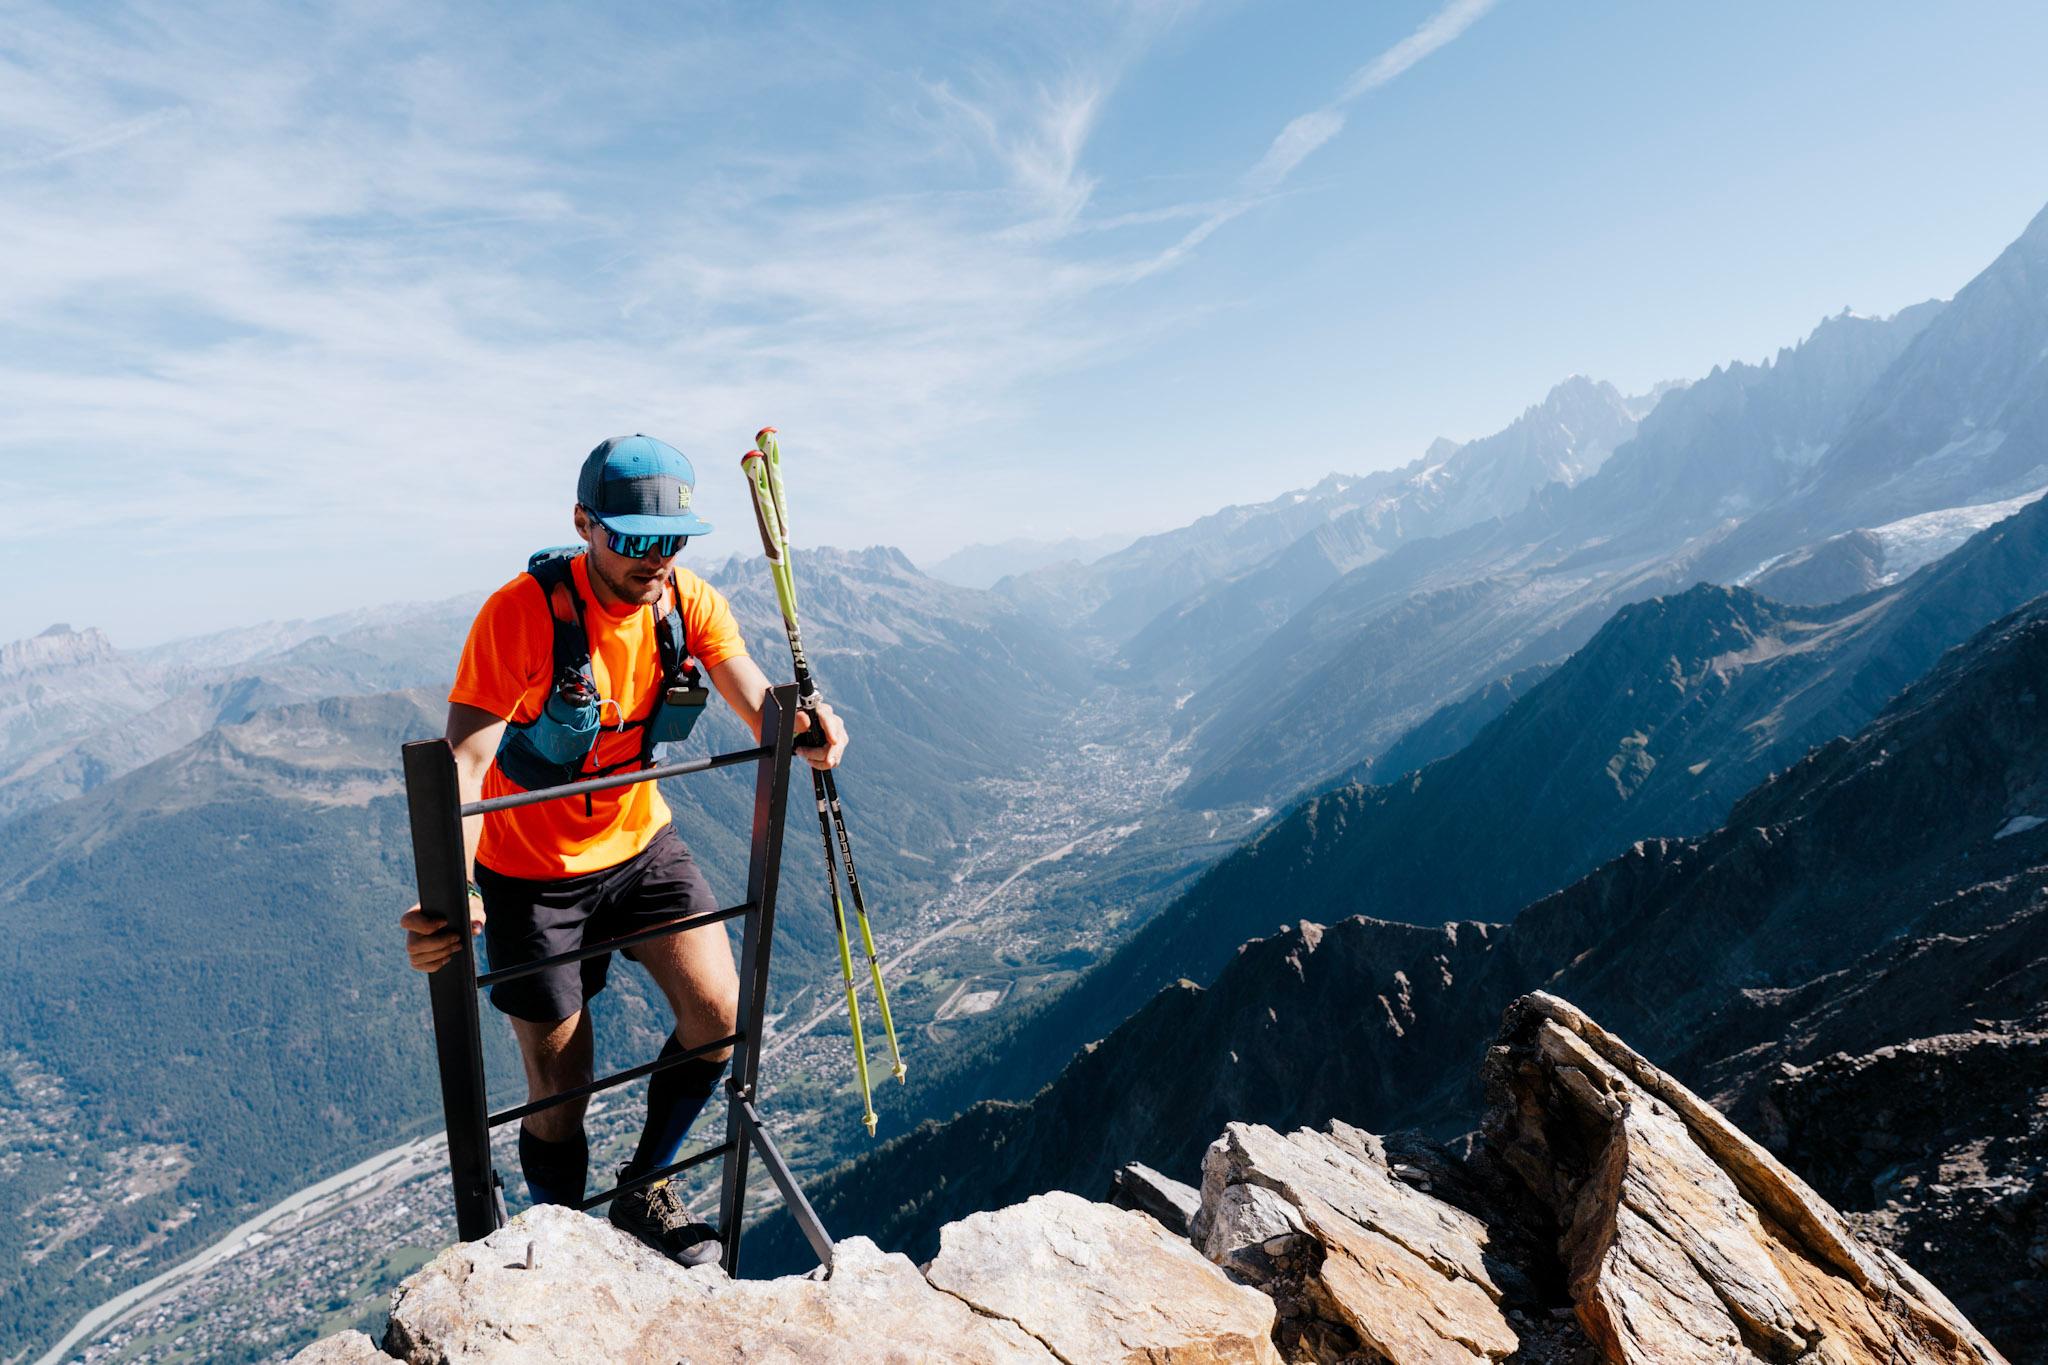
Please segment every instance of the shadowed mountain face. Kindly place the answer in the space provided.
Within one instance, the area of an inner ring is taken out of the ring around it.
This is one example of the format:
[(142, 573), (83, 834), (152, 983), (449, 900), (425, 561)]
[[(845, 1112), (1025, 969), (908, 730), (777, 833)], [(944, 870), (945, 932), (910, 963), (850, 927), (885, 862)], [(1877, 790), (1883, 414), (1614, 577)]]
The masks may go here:
[[(1412, 1124), (1451, 1134), (1470, 1124), (1477, 1098), (1465, 1076), (1507, 1002), (1537, 985), (1586, 1004), (1651, 1056), (1740, 1116), (1756, 1112), (1783, 1062), (1805, 1067), (1840, 1049), (1862, 1051), (2038, 1012), (2038, 984), (2048, 964), (2048, 601), (2034, 603), (1954, 650), (1855, 738), (1827, 744), (1743, 797), (1722, 829), (1698, 839), (1647, 841), (1502, 926), (1464, 923), (1427, 927), (1356, 918), (1247, 943), (1207, 987), (1171, 985), (1025, 1104), (979, 1104), (948, 1125), (929, 1125), (853, 1165), (812, 1192), (835, 1234), (869, 1233), (916, 1256), (942, 1220), (1047, 1188), (1095, 1191), (1117, 1161), (1133, 1159), (1186, 1175), (1215, 1116), (1234, 1113), (1281, 1127), (1334, 1117), (1375, 1128)], [(2023, 1276), (2031, 1223), (1950, 1286), (1970, 1311)], [(1270, 913), (1324, 914), (1316, 899), (1267, 885)], [(2024, 1308), (2037, 1321), (2048, 1301), (2036, 1296)]]

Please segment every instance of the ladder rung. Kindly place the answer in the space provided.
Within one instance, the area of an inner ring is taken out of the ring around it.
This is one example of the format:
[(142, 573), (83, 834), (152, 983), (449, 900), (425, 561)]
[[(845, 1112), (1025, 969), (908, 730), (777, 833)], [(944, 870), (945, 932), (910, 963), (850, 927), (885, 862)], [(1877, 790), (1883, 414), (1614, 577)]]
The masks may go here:
[(658, 1057), (654, 1060), (577, 1087), (503, 1110), (489, 1116), (487, 1126), (492, 1128), (567, 1101), (583, 1098), (626, 1083), (657, 1071), (681, 1064), (720, 1049), (733, 1046), (746, 1035), (741, 1031), (685, 1051), (671, 1057)]
[(764, 746), (637, 770), (629, 773), (590, 779), (463, 804), (458, 813), (465, 818), (579, 795), (772, 758), (773, 750)]
[(746, 901), (733, 906), (680, 919), (615, 939), (554, 955), (538, 960), (480, 974), (476, 980), (479, 989), (529, 976), (557, 966), (575, 963), (610, 952), (626, 950), (677, 933), (750, 913), (757, 908), (754, 902)]
[(622, 1194), (729, 1154), (735, 1149), (735, 1143), (729, 1139), (714, 1146), (620, 1184), (612, 1189), (593, 1197), (587, 1198), (576, 1206), (580, 1211), (587, 1211)]

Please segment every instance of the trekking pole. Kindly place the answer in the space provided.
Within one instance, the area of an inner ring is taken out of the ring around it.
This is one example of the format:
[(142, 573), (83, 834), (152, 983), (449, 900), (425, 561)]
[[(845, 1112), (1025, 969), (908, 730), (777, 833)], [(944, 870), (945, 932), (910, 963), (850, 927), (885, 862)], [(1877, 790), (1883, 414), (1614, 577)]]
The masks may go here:
[[(823, 794), (827, 800), (852, 901), (890, 1053), (894, 1079), (908, 1083), (876, 950), (833, 770), (812, 770), (822, 781)], [(793, 575), (788, 546), (789, 525), (775, 427), (765, 427), (756, 434), (756, 450), (765, 458), (769, 487), (774, 505), (784, 575), (791, 583), (789, 615), (793, 662), (797, 676), (800, 704), (806, 696), (813, 704), (821, 696), (804, 656), (795, 622)]]
[[(825, 774), (812, 769), (814, 796), (817, 806), (858, 1079), (863, 1103), (863, 1122), (871, 1137), (876, 1132), (877, 1116), (874, 1111), (844, 907), (839, 890), (830, 805), (824, 785)], [(787, 560), (787, 546), (761, 454), (751, 453), (742, 462), (752, 490), (757, 521), (795, 660), (804, 660), (793, 583)], [(815, 703), (815, 686), (803, 687), (809, 675), (807, 661), (799, 667), (799, 705), (806, 710), (805, 702)]]

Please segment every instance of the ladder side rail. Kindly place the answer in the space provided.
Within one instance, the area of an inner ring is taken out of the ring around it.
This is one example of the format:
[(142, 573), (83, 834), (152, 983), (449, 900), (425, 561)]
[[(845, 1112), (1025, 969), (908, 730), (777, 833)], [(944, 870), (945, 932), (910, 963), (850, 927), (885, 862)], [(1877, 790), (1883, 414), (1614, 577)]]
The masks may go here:
[(745, 1205), (749, 1155), (745, 1108), (754, 1101), (764, 1020), (785, 811), (794, 746), (797, 687), (792, 683), (774, 687), (762, 712), (761, 745), (773, 751), (758, 768), (746, 899), (756, 910), (746, 917), (740, 968), (740, 1042), (735, 1046), (726, 1083), (728, 1093), (727, 1142), (732, 1149), (723, 1169), (719, 1225), (724, 1242), (722, 1260), (726, 1274), (736, 1276)]
[(476, 945), (471, 929), (457, 771), (452, 749), (444, 738), (407, 743), (401, 748), (421, 912), (455, 929), (462, 939), (461, 951), (428, 978), (458, 1233), (465, 1242), (486, 1236), (501, 1224), (491, 1160), (477, 990)]

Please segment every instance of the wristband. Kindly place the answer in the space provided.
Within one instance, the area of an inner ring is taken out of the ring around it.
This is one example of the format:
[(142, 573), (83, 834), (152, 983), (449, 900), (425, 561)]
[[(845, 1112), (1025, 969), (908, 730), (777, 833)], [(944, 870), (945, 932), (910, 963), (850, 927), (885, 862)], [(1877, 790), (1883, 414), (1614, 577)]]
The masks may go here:
[(467, 884), (467, 894), (468, 898), (481, 901), (483, 897), (481, 889), (476, 881), (470, 880)]

